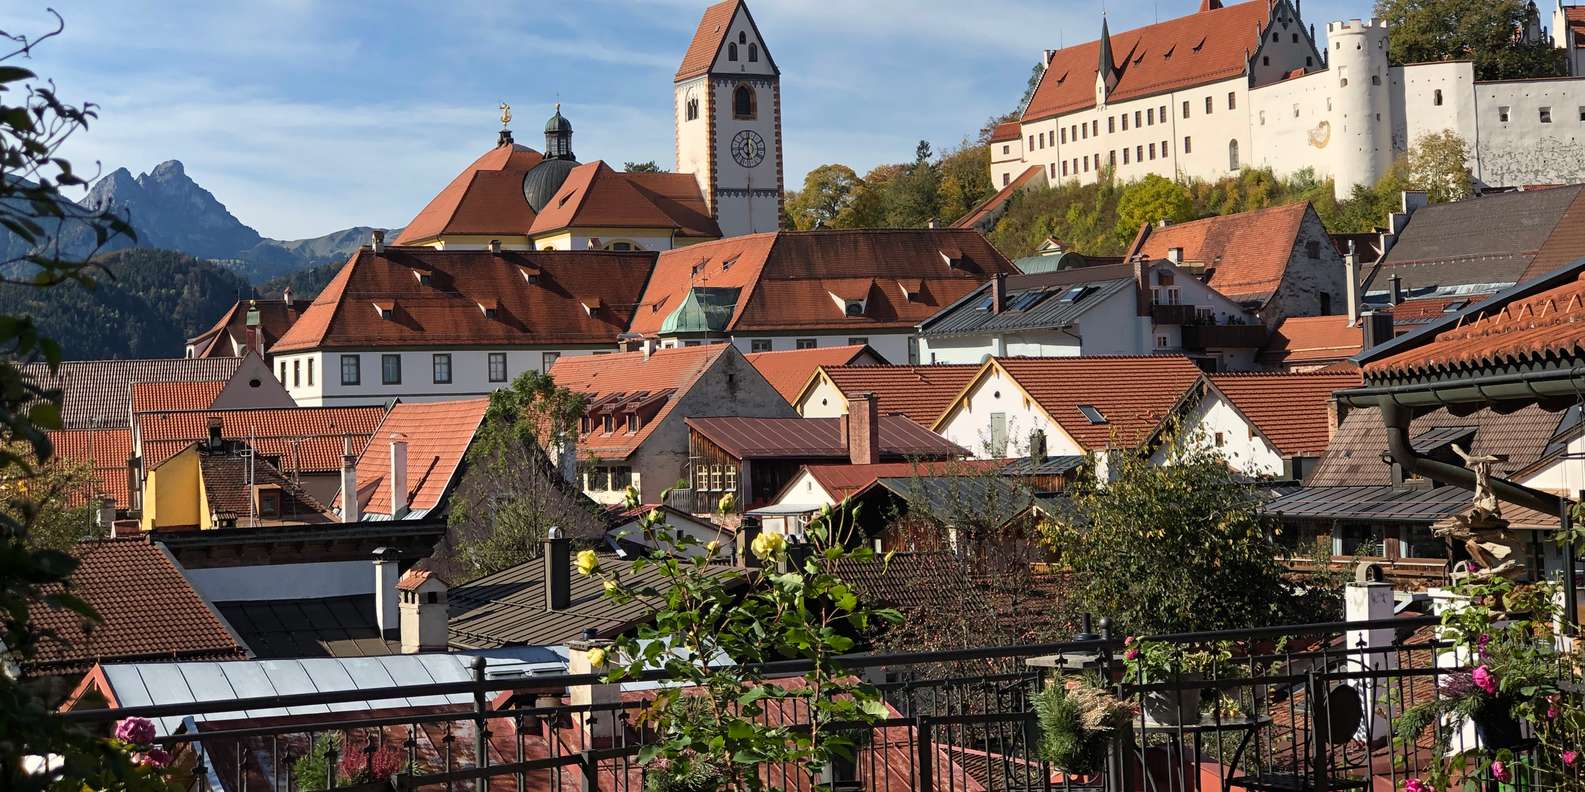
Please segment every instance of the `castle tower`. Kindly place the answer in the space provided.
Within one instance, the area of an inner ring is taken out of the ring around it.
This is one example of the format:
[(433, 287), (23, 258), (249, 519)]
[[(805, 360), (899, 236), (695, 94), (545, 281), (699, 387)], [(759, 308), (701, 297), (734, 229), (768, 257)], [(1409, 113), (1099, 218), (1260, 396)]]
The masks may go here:
[(1387, 54), (1387, 29), (1385, 21), (1332, 21), (1327, 25), (1328, 77), (1331, 81), (1330, 142), (1333, 160), (1332, 171), (1336, 193), (1340, 198), (1349, 195), (1356, 185), (1372, 186), (1388, 171), (1393, 159), (1389, 64)]
[(783, 168), (779, 72), (743, 0), (726, 0), (707, 8), (674, 80), (676, 145), (676, 171), (695, 174), (710, 211), (727, 237), (775, 229), (779, 227), (783, 195)]

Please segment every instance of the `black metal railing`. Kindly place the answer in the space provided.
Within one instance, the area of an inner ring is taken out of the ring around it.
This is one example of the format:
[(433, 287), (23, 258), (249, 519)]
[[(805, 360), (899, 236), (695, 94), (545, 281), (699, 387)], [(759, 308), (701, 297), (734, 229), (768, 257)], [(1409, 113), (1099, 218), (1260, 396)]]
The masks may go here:
[[(1405, 618), (1159, 636), (1149, 640), (1227, 650), (1200, 672), (1142, 685), (1125, 677), (1120, 635), (1040, 645), (844, 656), (839, 664), (882, 691), (888, 716), (872, 723), (835, 724), (834, 728), (854, 734), (860, 747), (854, 757), (816, 774), (806, 767), (762, 763), (757, 772), (773, 788), (850, 790), (1176, 792), (1354, 789), (1375, 786), (1397, 789), (1436, 759), (1436, 732), (1392, 741), (1391, 724), (1406, 708), (1441, 695), (1439, 681), (1456, 668), (1430, 617)], [(104, 726), (127, 716), (182, 719), (158, 741), (176, 757), (175, 776), (193, 790), (308, 790), (340, 787), (456, 790), (644, 790), (656, 768), (639, 764), (638, 753), (655, 737), (636, 714), (648, 701), (643, 688), (619, 690), (588, 674), (489, 679), (480, 660), (473, 681), (76, 712), (67, 717)], [(1034, 701), (1043, 688), (1086, 673), (1125, 697), (1179, 702), (1175, 717), (1157, 718), (1145, 706), (1111, 747), (1105, 770), (1087, 775), (1072, 774), (1042, 759)], [(759, 716), (767, 723), (807, 725), (807, 705), (794, 697), (776, 700)], [(470, 695), (471, 703), (367, 709), (373, 701)], [(766, 676), (793, 679), (809, 666), (790, 660), (758, 667)], [(569, 704), (573, 690), (592, 703)]]

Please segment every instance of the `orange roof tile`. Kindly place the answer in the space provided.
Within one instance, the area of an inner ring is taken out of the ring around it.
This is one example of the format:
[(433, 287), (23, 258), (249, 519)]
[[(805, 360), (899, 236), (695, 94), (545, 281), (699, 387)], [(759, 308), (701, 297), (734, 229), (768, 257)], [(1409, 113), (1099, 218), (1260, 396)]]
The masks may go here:
[(662, 395), (664, 401), (652, 417), (642, 423), (636, 432), (629, 432), (624, 424), (618, 422), (613, 432), (605, 432), (598, 427), (580, 436), (579, 451), (608, 459), (624, 459), (642, 444), (704, 372), (724, 354), (737, 354), (730, 344), (709, 345), (656, 350), (647, 356), (642, 352), (596, 355), (563, 356), (553, 364), (550, 373), (556, 384), (587, 396), (592, 406), (601, 398), (619, 395)]
[(790, 404), (795, 401), (816, 370), (824, 366), (842, 366), (857, 363), (879, 363), (879, 359), (869, 347), (863, 344), (859, 345), (750, 353), (744, 356)]
[(53, 374), (44, 363), (27, 364), (23, 370), (24, 376), (46, 387), (60, 389), (63, 395), (61, 410), (64, 428), (87, 428), (128, 425), (130, 413), (130, 385), (139, 382), (204, 381), (211, 380), (230, 381), (246, 362), (244, 356), (197, 359), (180, 358), (125, 360), (64, 361)]
[[(1118, 79), (1107, 100), (1116, 102), (1228, 79), (1245, 74), (1247, 61), (1261, 45), (1262, 31), (1271, 19), (1267, 0), (1254, 0), (1209, 10), (1110, 35), (1110, 41)], [(1055, 51), (1022, 117), (1027, 122), (1095, 106), (1096, 80), (1100, 62), (1099, 39)]]
[(694, 175), (677, 173), (640, 174), (617, 171), (598, 160), (574, 167), (558, 190), (534, 220), (530, 233), (541, 234), (572, 227), (658, 228), (675, 229), (679, 236), (719, 238), (721, 234), (719, 226), (711, 216)]
[(1388, 309), (1392, 313), (1395, 324), (1414, 324), (1437, 320), (1445, 315), (1449, 306), (1456, 305), (1463, 306), (1481, 301), (1485, 297), (1479, 296), (1462, 295), (1464, 296), (1432, 297), (1406, 300)]
[[(968, 229), (870, 229), (759, 233), (697, 244), (661, 253), (631, 325), (631, 331), (653, 336), (694, 287), (737, 288), (741, 291), (726, 332), (824, 328), (842, 332), (910, 328), (971, 291), (996, 272), (1016, 273), (1016, 269), (978, 232)], [(852, 279), (871, 279), (876, 282), (863, 316), (847, 316), (831, 290), (846, 288)], [(923, 291), (905, 297), (900, 280), (921, 280)]]
[(228, 357), (235, 354), (236, 350), (246, 346), (248, 314), (256, 309), (259, 315), (259, 349), (266, 349), (284, 334), (310, 304), (308, 300), (294, 300), (289, 304), (283, 299), (252, 299), (236, 301), (209, 329), (186, 341), (193, 348), (192, 358)]
[[(395, 404), (375, 429), (367, 447), (357, 460), (356, 485), (360, 498), (360, 511), (365, 514), (391, 515), (389, 476), (391, 472), (390, 440), (393, 435), (402, 435), (408, 444), (407, 457), (408, 506), (411, 511), (426, 511), (437, 507), (449, 489), (489, 404), (489, 399)], [(342, 500), (339, 494), (334, 501), (334, 506), (341, 506)]]
[(1401, 351), (1366, 363), (1365, 372), (1373, 378), (1383, 375), (1446, 371), (1578, 355), (1585, 350), (1585, 276), (1580, 276), (1529, 296), (1508, 300), (1491, 300), (1469, 311), (1453, 326), (1425, 338)]
[(727, 30), (742, 0), (724, 0), (708, 7), (705, 11), (675, 76), (675, 80), (685, 80), (708, 73), (716, 58), (727, 34)]
[(152, 469), (208, 435), (208, 421), (211, 416), (222, 419), (222, 437), (229, 440), (249, 441), (261, 456), (279, 456), (282, 471), (339, 471), (344, 450), (343, 437), (353, 436), (354, 453), (360, 452), (387, 411), (383, 406), (363, 407), (307, 407), (246, 410), (176, 411), (142, 413), (137, 416), (137, 426), (145, 468)]
[(202, 381), (198, 382), (165, 382), (133, 383), (130, 387), (132, 412), (204, 409), (210, 407), (228, 383), (224, 381)]
[(1308, 201), (1289, 205), (1197, 220), (1160, 228), (1153, 226), (1143, 231), (1145, 238), (1136, 241), (1128, 255), (1143, 254), (1152, 259), (1167, 259), (1170, 249), (1181, 248), (1183, 262), (1213, 268), (1207, 284), (1229, 298), (1241, 302), (1265, 303), (1282, 283), (1293, 248), (1306, 214), (1311, 211)]
[[(995, 358), (985, 366), (998, 365), (1085, 450), (1104, 449), (1115, 442), (1129, 447), (1147, 441), (1200, 379), (1202, 371), (1183, 356), (1089, 356), (1057, 358)], [(1105, 423), (1093, 423), (1079, 410), (1080, 405), (1093, 406), (1105, 419)]]
[(1363, 341), (1363, 333), (1360, 326), (1350, 326), (1346, 314), (1309, 317), (1286, 317), (1276, 325), (1262, 357), (1274, 365), (1293, 366), (1338, 360), (1353, 356), (1360, 351)]
[[(249, 654), (207, 602), (198, 594), (161, 546), (138, 539), (89, 540), (73, 547), (70, 552), (80, 563), (71, 577), (71, 592), (92, 607), (101, 619), (91, 630), (84, 629), (82, 616), (64, 609), (35, 604), (31, 619), (42, 634), (35, 654), (22, 664), (25, 675), (37, 676), (84, 673), (97, 662), (129, 661), (245, 659)], [(58, 594), (61, 587), (53, 585), (42, 587), (40, 596)]]
[(94, 430), (63, 430), (48, 433), (55, 453), (53, 459), (73, 465), (85, 465), (91, 469), (97, 482), (97, 493), (85, 493), (83, 497), (93, 494), (114, 496), (118, 510), (130, 508), (127, 460), (131, 455), (131, 430), (127, 428)]
[(1020, 139), (1021, 133), (1020, 123), (1015, 120), (997, 124), (993, 130), (988, 142), (1002, 142), (1016, 140)]
[(497, 146), (484, 154), (452, 180), (402, 231), (392, 244), (404, 245), (432, 239), (445, 234), (528, 234), (536, 215), (523, 193), (523, 179), (529, 170), (543, 161), (543, 155), (528, 147), (514, 144)]
[[(357, 251), (287, 334), (271, 349), (272, 353), (332, 348), (511, 346), (556, 345), (614, 345), (617, 336), (626, 329), (656, 259), (654, 252), (554, 251), (443, 251), (423, 247), (387, 248), (378, 256), (370, 248)], [(392, 303), (393, 317), (386, 320), (372, 306), (381, 301)], [(488, 316), (483, 306), (495, 302), (495, 316)], [(584, 308), (584, 302), (604, 306), (591, 313)], [(427, 274), (430, 284), (421, 283), (416, 274)]]
[(1360, 385), (1362, 378), (1358, 371), (1318, 373), (1233, 373), (1208, 375), (1210, 382), (1283, 456), (1318, 455), (1326, 450), (1330, 437), (1329, 401), (1335, 391)]
[(934, 364), (930, 365), (842, 366), (821, 367), (824, 375), (850, 400), (866, 392), (876, 393), (878, 410), (883, 413), (900, 413), (923, 426), (932, 427), (983, 366), (977, 364)]
[(832, 464), (808, 465), (804, 468), (832, 499), (839, 502), (874, 483), (877, 479), (885, 477), (907, 477), (917, 475), (972, 475), (1001, 468), (1008, 462), (1001, 459), (980, 460), (912, 461), (857, 465), (851, 464)]
[[(1041, 166), (1035, 165), (1029, 167), (994, 194), (983, 201), (951, 225), (955, 228), (974, 228), (985, 222), (1000, 209), (1020, 190), (1036, 179), (1043, 179), (1043, 172)], [(1014, 135), (1016, 139), (1017, 129), (1015, 123)]]

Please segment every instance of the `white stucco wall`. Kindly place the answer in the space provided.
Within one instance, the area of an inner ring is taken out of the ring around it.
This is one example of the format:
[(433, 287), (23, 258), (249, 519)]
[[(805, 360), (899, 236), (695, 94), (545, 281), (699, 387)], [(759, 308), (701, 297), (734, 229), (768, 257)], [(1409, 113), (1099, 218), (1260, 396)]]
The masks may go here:
[[(1510, 186), (1585, 181), (1585, 109), (1585, 78), (1562, 78), (1558, 79), (1474, 83), (1477, 128), (1476, 157), (1479, 163), (1477, 178), (1493, 186)], [(1542, 122), (1540, 112), (1544, 107), (1550, 111), (1551, 122)], [(1508, 107), (1508, 122), (1501, 121), (1501, 110)]]
[[(1034, 431), (1045, 431), (1048, 456), (1076, 455), (1084, 452), (1077, 443), (1016, 385), (1012, 379), (994, 367), (974, 384), (959, 403), (949, 410), (948, 415), (936, 431), (951, 441), (969, 450), (975, 459), (1027, 456), (1029, 435)], [(997, 414), (1005, 415), (1008, 428), (1008, 445), (1005, 454), (996, 454), (990, 447), (993, 416)]]
[[(526, 371), (545, 371), (545, 353), (570, 356), (615, 350), (614, 341), (610, 348), (457, 349), (415, 350), (356, 350), (296, 353), (276, 356), (275, 373), (279, 378), (282, 364), (286, 366), (286, 389), (299, 406), (348, 406), (382, 404), (395, 397), (408, 401), (437, 401), (472, 398), (489, 394)], [(382, 357), (386, 354), (395, 354), (401, 357), (401, 384), (388, 385), (382, 384)], [(341, 379), (341, 359), (343, 355), (357, 355), (360, 360), (360, 379), (358, 385), (343, 385)], [(505, 382), (489, 382), (488, 357), (490, 353), (506, 353), (507, 367)], [(434, 354), (451, 354), (451, 383), (435, 383), (433, 375)], [(311, 359), (314, 373), (311, 385), (306, 376)], [(302, 378), (294, 380), (293, 371), (302, 371)]]
[[(1219, 451), (1231, 468), (1249, 475), (1281, 475), (1283, 471), (1283, 458), (1225, 399), (1215, 392), (1208, 392), (1189, 412), (1184, 422), (1187, 441), (1192, 447), (1213, 448)], [(1152, 456), (1152, 461), (1158, 464), (1165, 462), (1165, 451), (1159, 448)]]
[(806, 391), (794, 406), (803, 417), (837, 417), (847, 413), (847, 399), (830, 379), (823, 375), (818, 376), (813, 386)]

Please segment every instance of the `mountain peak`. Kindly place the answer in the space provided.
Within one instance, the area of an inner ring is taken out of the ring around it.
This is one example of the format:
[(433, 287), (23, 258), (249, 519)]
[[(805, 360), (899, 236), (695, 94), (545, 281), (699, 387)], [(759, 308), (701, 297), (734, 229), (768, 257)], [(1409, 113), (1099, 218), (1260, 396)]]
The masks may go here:
[(186, 178), (184, 166), (179, 160), (171, 159), (158, 164), (147, 174), (150, 178), (161, 181)]

